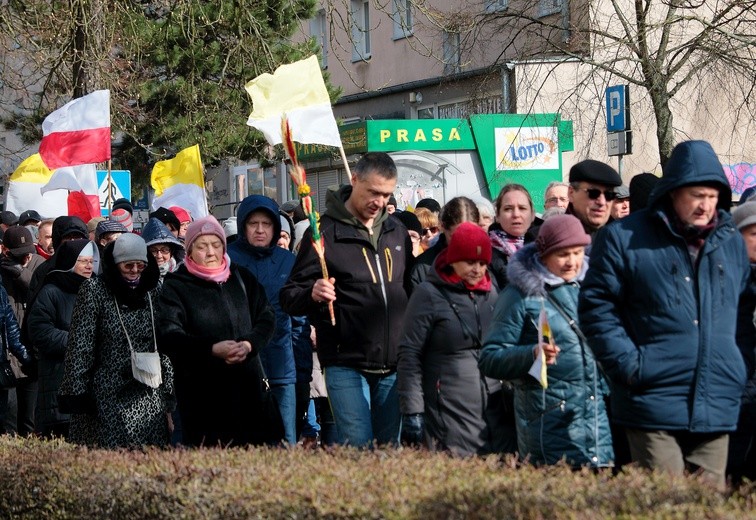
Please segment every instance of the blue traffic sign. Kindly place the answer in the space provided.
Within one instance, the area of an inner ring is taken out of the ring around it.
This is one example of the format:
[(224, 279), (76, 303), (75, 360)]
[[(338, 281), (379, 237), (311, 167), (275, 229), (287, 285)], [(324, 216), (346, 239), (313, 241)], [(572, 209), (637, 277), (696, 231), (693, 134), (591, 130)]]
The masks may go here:
[(110, 206), (116, 200), (120, 198), (125, 198), (131, 201), (131, 175), (129, 170), (111, 170), (111, 177), (112, 181), (108, 187), (107, 171), (101, 170), (97, 170), (98, 193), (101, 211), (101, 215), (106, 217), (109, 215), (108, 200), (108, 191), (110, 191)]
[(620, 132), (630, 129), (629, 95), (629, 86), (625, 85), (619, 85), (608, 87), (605, 92), (606, 100), (606, 117), (607, 131), (612, 132)]

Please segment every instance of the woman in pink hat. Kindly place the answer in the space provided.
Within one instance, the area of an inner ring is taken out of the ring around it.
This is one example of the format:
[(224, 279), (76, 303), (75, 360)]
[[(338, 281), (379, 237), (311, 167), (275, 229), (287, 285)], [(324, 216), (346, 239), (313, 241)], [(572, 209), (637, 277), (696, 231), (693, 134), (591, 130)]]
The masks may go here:
[[(188, 226), (185, 238), (186, 255), (183, 265), (165, 277), (160, 303), (162, 311), (158, 335), (158, 349), (169, 356), (174, 366), (177, 402), (182, 428), (183, 443), (192, 446), (234, 446), (279, 441), (283, 435), (283, 424), (268, 424), (262, 409), (263, 376), (258, 354), (272, 338), (275, 322), (274, 312), (267, 299), (263, 288), (247, 270), (233, 265), (226, 251), (226, 240), (223, 228), (212, 215), (194, 221)], [(278, 431), (281, 437), (270, 438)]]
[[(554, 215), (544, 222), (535, 242), (520, 249), (510, 260), (507, 271), (509, 284), (499, 298), (490, 332), (485, 339), (479, 362), (480, 369), (486, 376), (513, 382), (515, 390), (514, 400), (519, 457), (535, 464), (555, 464), (562, 460), (576, 467), (585, 466), (596, 468), (612, 466), (614, 458), (610, 429), (604, 399), (608, 392), (607, 386), (577, 321), (577, 305), (579, 289), (588, 267), (585, 248), (591, 241), (579, 220), (571, 215)], [(546, 366), (546, 387), (542, 385), (540, 368), (544, 362)]]

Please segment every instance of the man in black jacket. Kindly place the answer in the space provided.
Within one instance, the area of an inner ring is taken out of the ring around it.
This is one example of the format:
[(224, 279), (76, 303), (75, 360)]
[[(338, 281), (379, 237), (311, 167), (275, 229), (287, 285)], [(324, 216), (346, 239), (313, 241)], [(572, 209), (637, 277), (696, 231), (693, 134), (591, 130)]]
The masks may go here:
[[(396, 381), (397, 352), (407, 300), (408, 275), (412, 260), (412, 245), (406, 229), (398, 220), (388, 218), (386, 205), (396, 186), (397, 170), (393, 161), (385, 152), (366, 153), (355, 166), (351, 185), (327, 194), (326, 210), (319, 221), (329, 278), (324, 279), (317, 253), (312, 243), (310, 230), (306, 234), (291, 274), (280, 294), (280, 301), (284, 311), (294, 315), (307, 315), (316, 329), (319, 359), (324, 371), (328, 393), (341, 443), (368, 448), (375, 441), (380, 444), (398, 443), (401, 422)], [(333, 306), (335, 325), (331, 321), (329, 303)]]

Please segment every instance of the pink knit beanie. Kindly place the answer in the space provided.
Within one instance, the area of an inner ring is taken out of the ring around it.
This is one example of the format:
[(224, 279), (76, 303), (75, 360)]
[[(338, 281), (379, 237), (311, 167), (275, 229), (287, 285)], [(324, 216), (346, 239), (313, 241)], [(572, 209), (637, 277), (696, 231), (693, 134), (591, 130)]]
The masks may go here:
[(214, 235), (221, 239), (225, 251), (227, 246), (225, 234), (223, 228), (214, 216), (210, 215), (194, 221), (188, 226), (184, 240), (186, 250), (189, 251), (193, 243), (199, 236), (206, 235)]
[(551, 216), (541, 225), (538, 236), (536, 240), (536, 246), (541, 257), (542, 258), (559, 249), (580, 246), (588, 246), (591, 242), (591, 237), (585, 232), (581, 223), (577, 218), (572, 215), (565, 214)]

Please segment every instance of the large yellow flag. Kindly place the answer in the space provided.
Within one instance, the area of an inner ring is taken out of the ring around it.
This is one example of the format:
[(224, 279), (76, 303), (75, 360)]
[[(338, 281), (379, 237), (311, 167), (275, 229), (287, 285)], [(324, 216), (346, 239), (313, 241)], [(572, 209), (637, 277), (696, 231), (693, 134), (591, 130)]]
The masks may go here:
[(7, 180), (9, 180), (4, 209), (18, 213), (31, 209), (36, 210), (47, 218), (52, 218), (62, 215), (66, 215), (68, 210), (67, 203), (68, 192), (60, 190), (56, 193), (42, 193), (41, 189), (48, 183), (53, 175), (53, 171), (48, 168), (42, 160), (40, 154), (36, 153), (23, 160)]
[(151, 184), (156, 193), (152, 203), (153, 210), (162, 207), (179, 206), (189, 211), (193, 218), (200, 218), (208, 215), (203, 170), (198, 144), (181, 151), (172, 159), (157, 162), (154, 166), (151, 177)]
[(204, 188), (204, 180), (202, 170), (202, 165), (200, 156), (199, 145), (197, 144), (181, 151), (172, 159), (157, 162), (153, 168), (151, 178), (151, 184), (157, 196), (161, 196), (167, 188), (180, 184), (193, 184)]
[(273, 74), (263, 74), (247, 83), (245, 88), (252, 100), (253, 110), (248, 119), (247, 124), (260, 130), (271, 145), (282, 143), (281, 122), (284, 115), (288, 119), (293, 140), (302, 143), (322, 144), (337, 147), (341, 146), (341, 139), (317, 56), (313, 55), (306, 59), (279, 67)]

